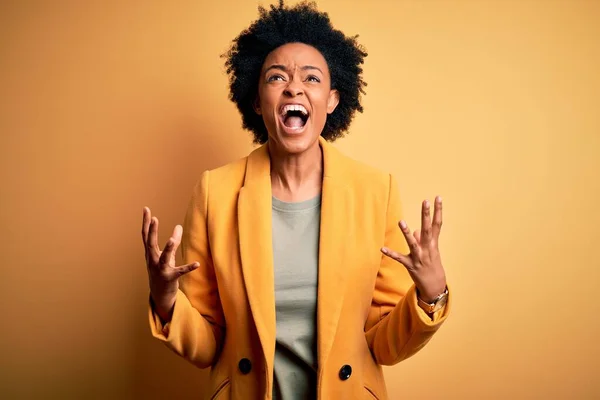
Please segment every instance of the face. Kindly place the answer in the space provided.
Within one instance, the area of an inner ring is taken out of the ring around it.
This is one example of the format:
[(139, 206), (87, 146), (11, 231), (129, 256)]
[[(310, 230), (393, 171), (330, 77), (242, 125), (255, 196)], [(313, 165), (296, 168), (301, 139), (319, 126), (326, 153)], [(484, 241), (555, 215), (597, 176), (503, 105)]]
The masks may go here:
[(328, 66), (322, 54), (312, 46), (300, 43), (290, 43), (279, 47), (268, 55), (263, 65), (258, 87), (258, 97), (254, 105), (255, 111), (262, 116), (268, 132), (270, 145), (283, 152), (293, 154), (301, 153), (318, 144), (318, 139), (324, 127), (327, 116), (333, 112), (339, 101), (339, 93), (331, 88), (331, 81)]

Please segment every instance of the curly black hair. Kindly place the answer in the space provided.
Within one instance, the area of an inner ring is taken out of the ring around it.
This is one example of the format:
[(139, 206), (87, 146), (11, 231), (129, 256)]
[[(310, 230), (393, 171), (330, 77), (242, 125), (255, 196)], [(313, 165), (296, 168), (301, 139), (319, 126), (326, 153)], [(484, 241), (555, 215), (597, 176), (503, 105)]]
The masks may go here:
[(229, 78), (229, 97), (236, 105), (242, 115), (243, 127), (253, 133), (255, 143), (263, 144), (269, 139), (262, 117), (255, 112), (253, 104), (257, 96), (259, 78), (264, 61), (269, 53), (284, 44), (298, 42), (315, 47), (324, 57), (329, 67), (331, 79), (331, 88), (339, 91), (339, 103), (333, 113), (328, 116), (321, 136), (330, 142), (345, 135), (356, 111), (363, 112), (363, 108), (360, 103), (360, 95), (365, 93), (364, 88), (366, 84), (362, 77), (362, 65), (367, 54), (365, 50), (357, 41), (358, 35), (349, 38), (340, 31), (333, 28), (327, 13), (318, 11), (316, 3), (304, 1), (292, 7), (286, 7), (283, 0), (277, 5), (271, 5), (269, 10), (259, 5), (260, 17), (236, 37), (228, 51), (222, 55)]

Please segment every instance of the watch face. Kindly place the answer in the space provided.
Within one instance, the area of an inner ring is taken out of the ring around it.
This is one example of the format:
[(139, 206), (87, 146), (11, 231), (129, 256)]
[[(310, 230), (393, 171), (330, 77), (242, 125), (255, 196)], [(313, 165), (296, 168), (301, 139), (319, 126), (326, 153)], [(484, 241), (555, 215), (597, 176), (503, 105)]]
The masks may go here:
[(438, 300), (433, 308), (434, 308), (433, 312), (438, 311), (443, 308), (446, 305), (448, 298), (447, 292)]

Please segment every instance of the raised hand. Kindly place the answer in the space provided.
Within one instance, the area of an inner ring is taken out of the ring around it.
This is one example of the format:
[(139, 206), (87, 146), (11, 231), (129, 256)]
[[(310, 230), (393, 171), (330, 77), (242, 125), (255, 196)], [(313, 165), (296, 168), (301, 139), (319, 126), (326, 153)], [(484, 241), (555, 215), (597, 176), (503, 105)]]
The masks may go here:
[(399, 226), (407, 241), (410, 251), (407, 256), (385, 247), (381, 248), (382, 253), (394, 259), (405, 266), (416, 286), (420, 298), (427, 303), (433, 302), (446, 288), (446, 281), (445, 272), (441, 260), (438, 244), (442, 221), (442, 198), (438, 196), (435, 200), (433, 222), (431, 217), (429, 200), (425, 200), (422, 204), (421, 231), (417, 230), (412, 234), (405, 221), (400, 221)]
[(156, 311), (163, 321), (169, 321), (173, 309), (178, 288), (178, 278), (183, 275), (198, 268), (199, 263), (197, 262), (180, 266), (175, 266), (176, 251), (181, 241), (182, 231), (182, 227), (178, 224), (174, 229), (172, 235), (162, 251), (160, 249), (158, 245), (158, 227), (159, 223), (158, 218), (152, 216), (149, 208), (145, 207), (143, 211), (142, 240), (143, 239), (150, 290)]

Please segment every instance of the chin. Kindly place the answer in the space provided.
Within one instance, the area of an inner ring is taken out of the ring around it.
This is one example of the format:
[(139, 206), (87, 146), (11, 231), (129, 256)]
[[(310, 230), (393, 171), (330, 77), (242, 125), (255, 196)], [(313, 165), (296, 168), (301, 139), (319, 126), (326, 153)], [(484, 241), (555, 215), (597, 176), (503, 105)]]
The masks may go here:
[(304, 152), (316, 145), (318, 146), (318, 139), (319, 135), (315, 133), (312, 126), (306, 126), (300, 132), (292, 132), (288, 129), (277, 129), (276, 139), (272, 143), (280, 150), (289, 154), (299, 154)]
[(314, 141), (305, 139), (301, 140), (284, 141), (283, 147), (287, 153), (292, 154), (298, 154), (302, 153), (306, 151), (313, 146)]

